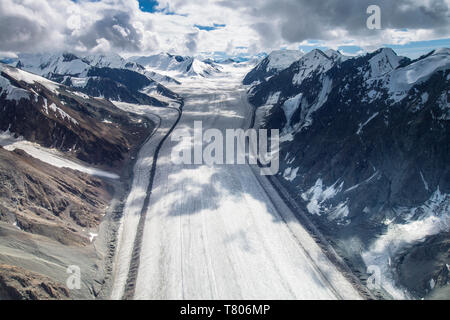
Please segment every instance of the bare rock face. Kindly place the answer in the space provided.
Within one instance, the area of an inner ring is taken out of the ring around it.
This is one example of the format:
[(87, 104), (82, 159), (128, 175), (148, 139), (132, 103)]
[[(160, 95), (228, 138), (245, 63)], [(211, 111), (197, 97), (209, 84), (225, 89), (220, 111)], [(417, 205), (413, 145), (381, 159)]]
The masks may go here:
[[(112, 187), (101, 179), (73, 170), (54, 167), (30, 156), (22, 150), (9, 151), (0, 147), (0, 299), (94, 299), (103, 278), (102, 252), (97, 252), (97, 245), (93, 246), (93, 237), (107, 211), (112, 195)], [(81, 289), (68, 292), (63, 286), (68, 276), (66, 270), (71, 265), (80, 266), (84, 281)], [(9, 266), (2, 270), (2, 264)]]
[[(335, 59), (318, 50), (312, 51), (282, 71), (254, 83), (249, 90), (249, 100), (256, 108), (256, 124), (263, 128), (280, 130), (280, 171), (277, 178), (320, 229), (360, 273), (366, 274), (367, 263), (374, 262), (389, 266), (404, 245), (409, 248), (428, 237), (441, 232), (448, 240), (448, 228), (450, 197), (450, 51), (446, 49), (435, 50), (413, 61), (396, 55), (392, 49), (384, 48), (363, 56)], [(428, 247), (416, 247), (413, 252), (423, 257), (418, 260), (407, 254), (401, 265), (401, 284), (407, 287), (415, 297), (422, 298), (431, 290), (429, 283), (433, 277), (434, 288), (445, 282), (447, 269), (437, 253), (440, 245), (430, 242)], [(385, 250), (375, 249), (376, 241), (393, 230), (395, 226), (413, 225), (418, 222), (427, 223), (437, 221), (432, 233), (422, 226), (419, 236), (413, 232), (398, 233), (385, 243)], [(432, 267), (425, 264), (428, 260), (440, 263)], [(390, 249), (392, 243), (400, 243), (394, 250)], [(429, 249), (436, 254), (425, 257)], [(426, 269), (426, 275), (417, 276)], [(421, 268), (415, 268), (420, 261)], [(418, 77), (409, 77), (413, 73)]]
[(133, 116), (114, 107), (112, 103), (103, 99), (96, 99), (73, 90), (65, 86), (11, 67), (1, 66), (0, 73), (0, 102), (1, 108), (0, 131), (8, 131), (22, 137), (28, 141), (35, 142), (45, 147), (57, 149), (88, 163), (113, 167), (121, 164), (132, 147), (147, 134), (152, 124), (145, 119)]
[(62, 285), (51, 280), (51, 279), (29, 271), (19, 267), (0, 264), (0, 300), (65, 300), (70, 299), (69, 291)]
[(89, 243), (89, 235), (83, 229), (97, 227), (101, 220), (102, 215), (106, 210), (111, 196), (107, 190), (106, 184), (100, 179), (72, 170), (55, 168), (29, 156), (25, 152), (18, 150), (11, 152), (0, 148), (0, 198), (3, 210), (0, 216), (0, 221), (15, 223), (21, 230), (45, 236), (67, 245), (84, 245)]
[[(400, 282), (412, 292), (415, 296), (431, 298), (435, 297), (440, 299), (444, 298), (449, 299), (448, 293), (450, 289), (450, 233), (443, 233), (431, 237), (422, 243), (414, 246), (400, 255), (397, 264), (398, 273)], [(442, 294), (447, 291), (446, 295)]]
[[(102, 98), (94, 98), (69, 87), (21, 70), (0, 64), (0, 133), (5, 131), (12, 141), (17, 137), (44, 147), (58, 150), (58, 155), (89, 167), (96, 166), (114, 173), (123, 173), (121, 180), (102, 179), (77, 171), (66, 168), (58, 168), (34, 158), (21, 149), (6, 148), (10, 141), (3, 140), (5, 148), (0, 148), (0, 299), (92, 299), (97, 297), (105, 281), (106, 273), (105, 255), (109, 254), (105, 248), (110, 237), (102, 232), (106, 227), (100, 225), (110, 206), (112, 197), (125, 190), (131, 156), (151, 133), (155, 125), (149, 119), (120, 110), (111, 102)], [(69, 266), (80, 267), (83, 279), (80, 289), (68, 291), (64, 286), (68, 276), (67, 271)], [(114, 84), (123, 78), (133, 84), (131, 72), (110, 71), (109, 77), (119, 77)], [(91, 89), (103, 90), (99, 84), (91, 83)], [(141, 85), (147, 85), (151, 81), (144, 78)], [(153, 102), (150, 96), (146, 96), (147, 102)], [(68, 55), (65, 59), (74, 59)]]

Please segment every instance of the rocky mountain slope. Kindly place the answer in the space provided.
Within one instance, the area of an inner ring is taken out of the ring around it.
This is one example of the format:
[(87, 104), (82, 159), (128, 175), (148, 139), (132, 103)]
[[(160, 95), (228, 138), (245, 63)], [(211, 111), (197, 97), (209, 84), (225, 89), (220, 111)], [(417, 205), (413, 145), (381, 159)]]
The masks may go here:
[[(385, 48), (363, 56), (349, 58), (332, 51), (313, 50), (286, 68), (267, 77), (264, 71), (268, 61), (263, 61), (245, 78), (244, 83), (254, 83), (249, 88), (250, 100), (256, 107), (256, 126), (281, 129), (281, 171), (278, 178), (355, 269), (365, 275), (369, 265), (381, 269), (383, 290), (395, 298), (432, 296), (435, 291), (448, 286), (448, 277), (443, 280), (440, 274), (449, 266), (448, 246), (435, 246), (429, 238), (449, 231), (450, 219), (450, 49), (436, 50), (414, 61), (397, 55), (390, 49)], [(417, 254), (430, 254), (426, 259), (402, 259), (401, 274), (395, 271), (394, 263), (406, 249)], [(404, 276), (414, 269), (426, 269), (425, 265), (418, 266), (411, 262), (441, 261), (428, 272), (416, 277)], [(416, 246), (427, 246), (428, 242), (433, 249), (419, 251)], [(426, 288), (417, 289), (417, 283), (428, 284)]]
[[(99, 285), (103, 276), (102, 264), (99, 255), (92, 245), (97, 235), (97, 230), (106, 213), (113, 195), (113, 189), (110, 183), (82, 172), (65, 168), (57, 168), (32, 157), (22, 150), (8, 151), (0, 146), (0, 253), (0, 299), (54, 299), (93, 298), (95, 295), (94, 286), (96, 278)], [(81, 290), (69, 290), (66, 286), (67, 275), (66, 270), (71, 265), (79, 266), (85, 274), (85, 282)]]
[[(0, 282), (0, 299), (88, 299), (98, 296), (108, 270), (103, 257), (108, 254), (108, 235), (100, 242), (105, 244), (95, 244), (99, 226), (112, 209), (111, 204), (123, 195), (126, 185), (129, 166), (136, 151), (153, 130), (156, 124), (144, 117), (122, 111), (109, 101), (102, 98), (94, 98), (67, 86), (16, 68), (1, 64), (0, 69)], [(69, 275), (66, 271), (69, 265), (79, 266), (84, 274), (80, 290), (67, 290), (65, 282)], [(119, 81), (129, 81), (128, 87), (137, 86), (127, 70), (104, 68), (90, 68), (88, 72), (113, 73), (115, 75), (100, 75), (103, 79), (114, 77)], [(142, 76), (141, 80), (154, 85), (147, 77)], [(158, 91), (158, 83), (153, 90)]]
[(77, 171), (64, 168), (56, 168), (32, 157), (22, 150), (18, 149), (12, 152), (0, 147), (0, 174), (1, 178), (0, 187), (0, 221), (15, 225), (18, 229), (35, 234), (39, 234), (55, 240), (66, 245), (85, 245), (90, 243), (88, 230), (98, 226), (111, 198), (111, 189), (107, 189), (107, 184), (98, 178)]
[(111, 53), (107, 54), (92, 54), (84, 57), (68, 52), (48, 54), (43, 53), (39, 54), (19, 54), (18, 58), (10, 59), (5, 63), (32, 73), (40, 75), (46, 78), (51, 78), (58, 75), (65, 75), (75, 77), (85, 77), (91, 68), (99, 68), (124, 69), (140, 73), (146, 76), (151, 80), (170, 83), (178, 83), (175, 79), (154, 72), (148, 71), (141, 65), (131, 61), (127, 60), (116, 54)]
[(46, 277), (28, 271), (23, 268), (5, 265), (0, 265), (0, 297), (4, 300), (65, 300), (69, 298), (69, 293), (66, 288)]
[[(175, 79), (147, 70), (139, 64), (124, 59), (118, 55), (112, 54), (103, 54), (80, 57), (68, 52), (56, 54), (22, 54), (16, 59), (8, 63), (20, 69), (39, 75), (48, 79), (74, 88), (78, 91), (96, 97), (100, 97), (112, 100), (134, 103), (143, 103), (158, 106), (168, 106), (167, 100), (178, 100), (177, 95), (165, 87), (159, 82), (178, 83)], [(150, 97), (141, 90), (149, 91), (149, 88), (162, 98)]]
[(250, 71), (246, 76), (243, 81), (244, 85), (249, 85), (256, 82), (263, 82), (280, 71), (286, 69), (293, 63), (297, 61), (304, 55), (302, 51), (296, 50), (282, 50), (278, 51), (274, 51), (257, 64), (255, 68)]
[(0, 131), (8, 131), (29, 141), (38, 143), (45, 147), (58, 149), (88, 163), (112, 166), (117, 166), (124, 159), (124, 155), (130, 150), (132, 144), (142, 138), (148, 130), (149, 123), (136, 117), (131, 117), (126, 113), (118, 109), (108, 101), (101, 99), (95, 99), (54, 82), (27, 72), (8, 66), (0, 65), (0, 100), (1, 106)]

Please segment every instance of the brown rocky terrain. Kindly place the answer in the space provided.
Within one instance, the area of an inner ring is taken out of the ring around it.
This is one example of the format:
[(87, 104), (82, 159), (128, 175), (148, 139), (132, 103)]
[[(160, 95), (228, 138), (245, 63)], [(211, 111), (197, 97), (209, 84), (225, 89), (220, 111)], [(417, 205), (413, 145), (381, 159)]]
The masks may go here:
[(59, 169), (31, 157), (21, 150), (10, 152), (0, 147), (0, 221), (14, 224), (21, 230), (45, 236), (67, 245), (85, 245), (89, 243), (89, 234), (85, 231), (98, 226), (111, 198), (110, 192), (107, 185), (102, 180), (77, 171), (64, 168)]
[(8, 130), (28, 141), (35, 142), (45, 147), (55, 148), (90, 164), (113, 166), (120, 166), (126, 155), (135, 144), (147, 134), (152, 125), (148, 120), (123, 112), (107, 100), (91, 97), (77, 92), (67, 87), (11, 67), (3, 66), (0, 70), (0, 104), (1, 108), (0, 127), (1, 132)]
[(65, 271), (69, 265), (83, 266), (83, 270), (90, 269), (89, 275), (83, 290), (74, 294), (78, 298), (87, 298), (95, 296), (90, 287), (96, 272), (100, 268), (95, 264), (98, 257), (91, 243), (93, 235), (105, 214), (112, 196), (112, 187), (98, 178), (77, 171), (64, 168), (59, 169), (33, 158), (21, 150), (8, 151), (0, 147), (0, 236), (2, 245), (0, 257), (0, 299), (70, 299), (69, 291), (65, 286), (65, 279), (69, 276)]
[[(88, 167), (96, 166), (121, 175), (121, 180), (101, 179), (69, 168), (58, 168), (34, 158), (21, 149), (9, 151), (0, 146), (0, 299), (92, 299), (98, 296), (102, 289), (108, 268), (105, 264), (105, 256), (112, 254), (108, 212), (114, 210), (114, 197), (121, 197), (126, 188), (132, 156), (154, 128), (154, 124), (146, 118), (127, 113), (117, 108), (108, 100), (87, 96), (64, 86), (10, 67), (0, 66), (0, 132), (7, 131), (15, 136), (42, 146), (59, 150), (64, 157)], [(81, 269), (81, 288), (76, 290), (66, 289), (67, 268), (74, 265)]]
[(51, 280), (51, 279), (32, 272), (27, 271), (22, 268), (8, 265), (0, 264), (0, 299), (5, 300), (65, 300), (70, 298), (69, 291), (63, 286)]

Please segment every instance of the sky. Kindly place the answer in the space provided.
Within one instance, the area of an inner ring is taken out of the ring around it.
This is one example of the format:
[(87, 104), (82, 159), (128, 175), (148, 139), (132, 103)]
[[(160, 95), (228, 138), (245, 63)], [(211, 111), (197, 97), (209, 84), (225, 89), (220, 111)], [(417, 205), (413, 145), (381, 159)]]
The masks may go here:
[[(0, 0), (0, 57), (14, 57), (17, 53), (68, 51), (80, 54), (114, 52), (124, 56), (152, 54), (162, 52), (169, 52), (175, 54), (217, 58), (232, 57), (248, 57), (281, 49), (299, 49), (306, 52), (316, 48), (340, 49), (344, 54), (355, 55), (385, 47), (391, 47), (399, 54), (415, 58), (439, 47), (450, 47), (450, 0), (323, 0), (319, 1), (301, 0)], [(366, 23), (369, 16), (366, 9), (373, 4), (379, 6), (381, 11), (381, 30), (368, 29)]]

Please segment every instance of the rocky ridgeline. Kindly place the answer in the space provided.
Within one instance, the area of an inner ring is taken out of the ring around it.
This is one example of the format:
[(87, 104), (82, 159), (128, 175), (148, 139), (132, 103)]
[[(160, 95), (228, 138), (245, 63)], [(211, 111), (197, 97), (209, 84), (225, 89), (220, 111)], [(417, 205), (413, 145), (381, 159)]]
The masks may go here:
[[(375, 264), (384, 271), (392, 271), (391, 263), (406, 247), (410, 249), (425, 239), (448, 230), (450, 206), (450, 49), (438, 49), (416, 60), (397, 56), (393, 50), (385, 48), (369, 54), (351, 58), (332, 51), (314, 50), (289, 63), (288, 67), (274, 71), (269, 68), (271, 56), (265, 59), (249, 73), (244, 81), (249, 87), (249, 100), (256, 108), (256, 126), (281, 129), (281, 170), (278, 178), (292, 195), (359, 273), (366, 274), (367, 265)], [(450, 262), (448, 254), (444, 260), (440, 259), (448, 246), (435, 246), (428, 257), (429, 261), (440, 261), (433, 270), (415, 277), (392, 275), (399, 287), (406, 287), (416, 297), (421, 298), (448, 284), (436, 280)], [(403, 259), (402, 274), (408, 274), (407, 269), (415, 267), (412, 259)], [(421, 290), (417, 289), (414, 280), (421, 284)], [(426, 259), (421, 259), (422, 266), (425, 270)]]

